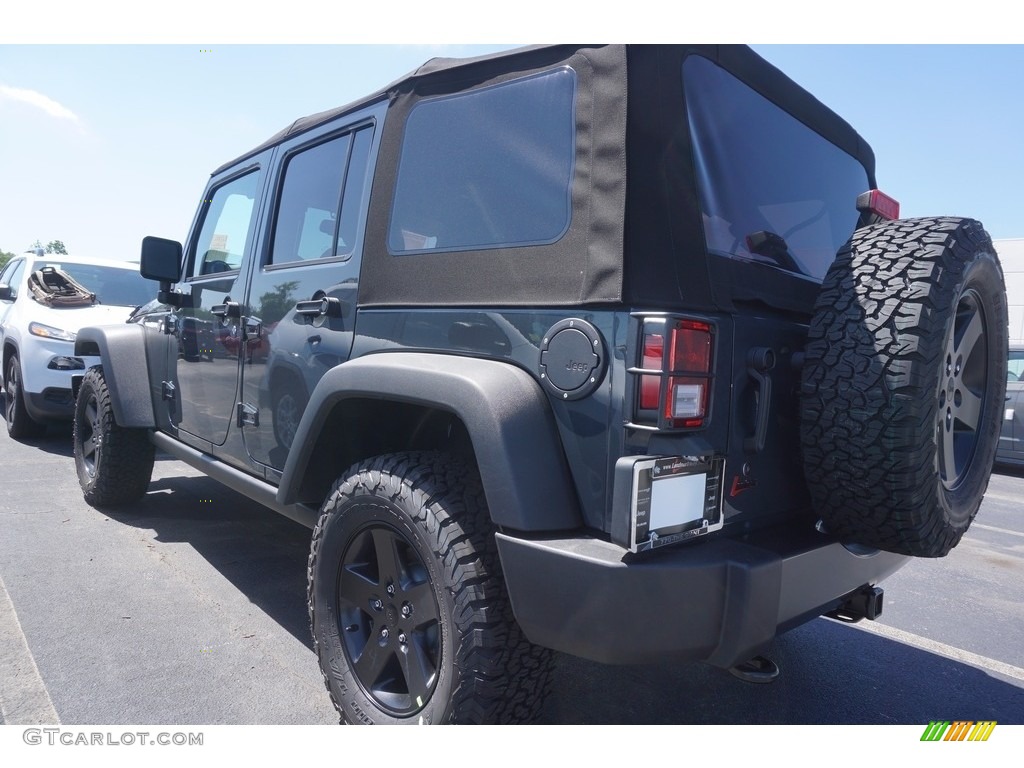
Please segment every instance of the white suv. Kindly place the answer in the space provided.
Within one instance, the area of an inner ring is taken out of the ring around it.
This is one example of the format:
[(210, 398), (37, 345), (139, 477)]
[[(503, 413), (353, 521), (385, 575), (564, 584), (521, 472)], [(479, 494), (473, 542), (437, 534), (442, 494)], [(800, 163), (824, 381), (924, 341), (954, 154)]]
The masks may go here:
[[(46, 421), (71, 420), (73, 413), (72, 376), (100, 362), (99, 358), (74, 356), (74, 343), (78, 330), (83, 326), (125, 322), (133, 308), (152, 299), (152, 286), (138, 274), (138, 265), (122, 262), (28, 253), (12, 258), (0, 273), (0, 343), (2, 347), (0, 378), (6, 391), (5, 417), (9, 434), (15, 438), (30, 437), (44, 432)], [(43, 283), (60, 284), (65, 290), (48, 294)], [(35, 292), (29, 284), (33, 273), (37, 275)], [(70, 290), (64, 276), (71, 276)]]

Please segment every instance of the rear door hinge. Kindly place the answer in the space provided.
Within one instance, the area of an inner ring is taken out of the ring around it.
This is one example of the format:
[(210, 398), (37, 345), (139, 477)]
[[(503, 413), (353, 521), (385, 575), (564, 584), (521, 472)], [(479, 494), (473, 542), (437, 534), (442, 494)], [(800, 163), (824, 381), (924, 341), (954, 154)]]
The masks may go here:
[(259, 412), (256, 407), (248, 403), (240, 402), (237, 406), (237, 426), (241, 427), (248, 425), (255, 427), (259, 427)]

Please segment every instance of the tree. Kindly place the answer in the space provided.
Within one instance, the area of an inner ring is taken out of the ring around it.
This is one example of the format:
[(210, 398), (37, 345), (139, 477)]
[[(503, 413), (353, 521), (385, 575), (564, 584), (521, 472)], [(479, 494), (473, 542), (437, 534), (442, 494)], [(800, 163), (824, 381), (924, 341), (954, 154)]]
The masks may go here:
[(0, 270), (6, 265), (9, 260), (16, 255), (13, 253), (0, 250)]
[(281, 321), (284, 316), (295, 304), (294, 291), (299, 285), (299, 281), (287, 281), (274, 287), (272, 291), (265, 293), (260, 297), (260, 315), (265, 325)]
[(27, 252), (33, 252), (37, 249), (43, 249), (46, 254), (68, 255), (68, 252), (63, 242), (59, 240), (51, 240), (45, 247), (38, 239), (28, 247)]

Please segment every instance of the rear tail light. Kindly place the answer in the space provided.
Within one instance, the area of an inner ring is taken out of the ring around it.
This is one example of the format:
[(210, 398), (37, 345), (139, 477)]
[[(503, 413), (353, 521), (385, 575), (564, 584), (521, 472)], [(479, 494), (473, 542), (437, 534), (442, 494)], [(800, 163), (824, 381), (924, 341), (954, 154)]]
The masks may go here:
[(899, 218), (900, 212), (900, 203), (879, 190), (875, 189), (859, 195), (856, 202), (857, 210), (863, 213), (868, 213), (887, 220), (895, 220)]
[[(664, 337), (659, 333), (651, 333), (645, 335), (643, 342), (643, 351), (642, 368), (652, 370), (662, 370), (664, 343)], [(657, 376), (646, 375), (641, 377), (640, 408), (646, 410), (657, 410), (660, 403), (661, 378)]]
[(669, 318), (645, 321), (642, 342), (642, 357), (638, 409), (656, 414), (659, 426), (671, 428), (698, 428), (704, 426), (709, 412), (712, 356), (712, 329), (709, 324), (701, 321)]

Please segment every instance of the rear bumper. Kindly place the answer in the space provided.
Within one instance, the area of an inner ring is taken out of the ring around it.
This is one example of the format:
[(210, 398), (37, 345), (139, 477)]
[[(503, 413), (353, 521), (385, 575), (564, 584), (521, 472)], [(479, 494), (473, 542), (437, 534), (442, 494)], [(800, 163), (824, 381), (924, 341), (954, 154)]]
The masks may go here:
[(885, 552), (857, 554), (817, 531), (789, 527), (758, 532), (741, 539), (714, 538), (641, 556), (631, 555), (617, 545), (591, 538), (529, 540), (497, 533), (499, 552), (516, 619), (532, 643), (603, 663), (648, 663), (670, 659), (704, 661), (720, 667), (732, 666), (764, 651), (778, 633), (839, 606), (845, 596), (867, 584), (874, 584), (901, 568), (910, 558)]

